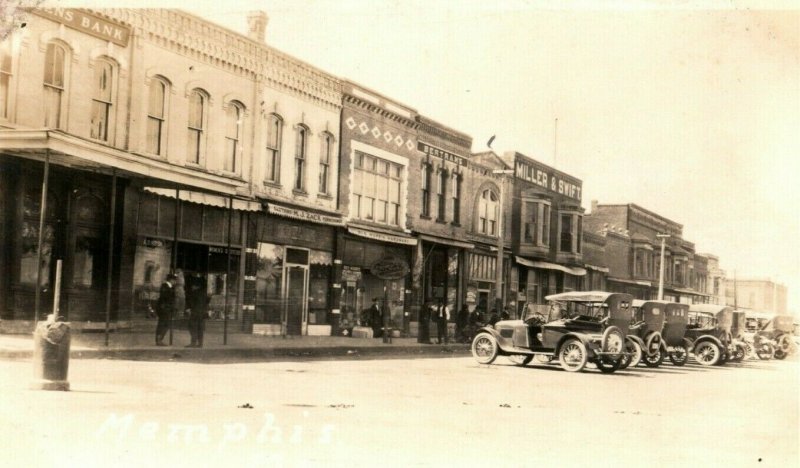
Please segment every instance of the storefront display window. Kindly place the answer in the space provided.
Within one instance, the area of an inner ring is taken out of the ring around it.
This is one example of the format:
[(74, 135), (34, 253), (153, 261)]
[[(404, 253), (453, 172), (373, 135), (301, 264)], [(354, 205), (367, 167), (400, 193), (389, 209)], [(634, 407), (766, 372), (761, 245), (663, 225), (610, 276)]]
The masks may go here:
[(73, 270), (72, 277), (73, 286), (88, 288), (98, 288), (102, 287), (100, 283), (104, 277), (104, 266), (103, 257), (105, 257), (101, 239), (96, 236), (83, 235), (76, 238), (75, 243), (75, 248), (73, 260)]
[[(27, 285), (36, 285), (37, 270), (38, 226), (32, 222), (25, 220), (22, 225), (22, 251), (20, 269), (20, 283)], [(42, 238), (41, 265), (41, 283), (43, 287), (48, 287), (50, 282), (50, 269), (54, 236), (54, 227), (50, 224), (46, 224)]]

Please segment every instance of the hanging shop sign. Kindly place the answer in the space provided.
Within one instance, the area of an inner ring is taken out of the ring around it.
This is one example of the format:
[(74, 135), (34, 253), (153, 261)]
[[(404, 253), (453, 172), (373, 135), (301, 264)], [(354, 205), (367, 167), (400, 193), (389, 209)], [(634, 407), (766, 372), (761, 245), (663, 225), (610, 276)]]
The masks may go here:
[(381, 279), (388, 280), (393, 280), (400, 279), (407, 275), (410, 270), (407, 262), (397, 257), (390, 256), (386, 256), (374, 263), (370, 268), (371, 273)]
[(131, 32), (130, 28), (101, 17), (95, 14), (78, 9), (52, 8), (36, 8), (29, 11), (59, 23), (71, 28), (124, 47), (128, 45)]
[(361, 280), (361, 269), (357, 267), (344, 266), (342, 272), (342, 281), (349, 282), (355, 282)]

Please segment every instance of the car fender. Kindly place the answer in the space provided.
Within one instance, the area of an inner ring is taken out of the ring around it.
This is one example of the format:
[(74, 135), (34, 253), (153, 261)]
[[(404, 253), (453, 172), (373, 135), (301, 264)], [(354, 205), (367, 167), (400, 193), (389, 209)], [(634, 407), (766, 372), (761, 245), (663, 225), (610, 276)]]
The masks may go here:
[(576, 333), (568, 333), (561, 337), (557, 343), (553, 354), (557, 356), (560, 351), (561, 346), (568, 340), (572, 338), (577, 339), (583, 343), (586, 348), (589, 358), (594, 357), (594, 349), (597, 348), (599, 349), (599, 345), (593, 345), (590, 337), (586, 335), (580, 333)]
[(644, 351), (645, 347), (645, 344), (643, 340), (639, 337), (634, 335), (626, 335), (626, 340), (635, 341)]
[(501, 353), (504, 351), (508, 351), (509, 346), (508, 339), (503, 338), (497, 330), (491, 326), (484, 326), (475, 332), (475, 336), (483, 332), (487, 333), (493, 336), (497, 342), (498, 348)]
[(707, 341), (711, 341), (715, 343), (720, 349), (720, 350), (724, 351), (728, 348), (716, 337), (712, 335), (702, 335), (696, 339), (693, 343), (692, 350), (699, 344)]
[(653, 342), (653, 341), (657, 339), (659, 344), (663, 345), (665, 340), (663, 338), (661, 334), (661, 333), (656, 331), (649, 334), (645, 344), (646, 348), (642, 348), (649, 350)]

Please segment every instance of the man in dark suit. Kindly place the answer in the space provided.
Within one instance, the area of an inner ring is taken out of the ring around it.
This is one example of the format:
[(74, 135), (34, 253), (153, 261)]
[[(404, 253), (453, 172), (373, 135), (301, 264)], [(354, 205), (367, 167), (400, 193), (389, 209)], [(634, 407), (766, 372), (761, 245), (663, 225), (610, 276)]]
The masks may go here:
[(210, 299), (206, 292), (206, 280), (200, 275), (192, 278), (188, 285), (187, 298), (186, 302), (189, 309), (188, 327), (191, 339), (191, 343), (186, 347), (202, 347), (205, 327), (205, 322), (207, 315), (208, 306)]
[(370, 323), (373, 330), (373, 337), (377, 338), (382, 336), (383, 319), (379, 304), (379, 298), (375, 297), (372, 302), (372, 305), (369, 310)]
[(427, 302), (419, 309), (418, 326), (418, 343), (431, 344), (430, 337), (430, 328), (429, 328), (431, 317), (431, 304)]
[(175, 302), (175, 294), (174, 283), (177, 278), (175, 274), (169, 273), (160, 288), (160, 292), (156, 307), (156, 311), (158, 319), (155, 336), (156, 346), (166, 346), (163, 340), (169, 327), (169, 323), (174, 312)]
[(444, 299), (440, 299), (436, 309), (437, 335), (437, 341), (440, 345), (444, 340), (444, 344), (448, 344), (448, 334), (447, 325), (450, 317), (450, 313)]

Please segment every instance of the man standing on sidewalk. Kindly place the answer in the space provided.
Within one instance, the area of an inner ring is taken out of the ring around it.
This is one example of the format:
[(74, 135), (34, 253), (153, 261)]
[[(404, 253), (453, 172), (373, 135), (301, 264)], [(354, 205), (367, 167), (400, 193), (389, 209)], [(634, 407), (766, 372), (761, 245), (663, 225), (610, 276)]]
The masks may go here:
[(166, 346), (163, 340), (169, 328), (169, 322), (174, 311), (175, 303), (175, 298), (174, 283), (177, 277), (174, 273), (169, 273), (161, 287), (156, 309), (158, 320), (155, 335), (156, 346)]
[(444, 299), (440, 299), (439, 304), (436, 310), (437, 332), (437, 342), (442, 345), (442, 340), (444, 340), (444, 344), (448, 344), (448, 333), (447, 326), (450, 315), (448, 307), (445, 303)]

